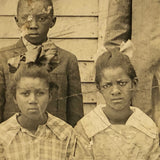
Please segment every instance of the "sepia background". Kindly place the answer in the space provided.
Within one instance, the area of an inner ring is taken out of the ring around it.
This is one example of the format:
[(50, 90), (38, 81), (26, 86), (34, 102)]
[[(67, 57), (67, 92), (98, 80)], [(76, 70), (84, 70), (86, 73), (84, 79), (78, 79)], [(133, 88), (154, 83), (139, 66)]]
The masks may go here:
[[(96, 58), (99, 54), (102, 47), (104, 36), (107, 12), (108, 0), (53, 0), (54, 9), (57, 20), (55, 26), (51, 29), (49, 33), (49, 37), (54, 41), (56, 45), (71, 52), (77, 56), (80, 70), (82, 88), (83, 96), (84, 110), (85, 114), (87, 113), (95, 107), (97, 103), (97, 100), (101, 102), (101, 98), (97, 91), (94, 81), (94, 62)], [(0, 0), (0, 48), (8, 46), (15, 43), (18, 39), (20, 37), (20, 33), (14, 19), (14, 17), (16, 14), (17, 0)]]

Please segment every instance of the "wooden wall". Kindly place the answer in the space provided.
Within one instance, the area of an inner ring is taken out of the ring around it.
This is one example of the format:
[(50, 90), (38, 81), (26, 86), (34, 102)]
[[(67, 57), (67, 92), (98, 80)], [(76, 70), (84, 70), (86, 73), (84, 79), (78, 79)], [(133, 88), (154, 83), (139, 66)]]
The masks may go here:
[[(97, 100), (97, 91), (94, 82), (94, 58), (97, 53), (97, 49), (102, 45), (103, 38), (103, 34), (104, 30), (102, 29), (105, 23), (104, 18), (104, 9), (106, 12), (106, 8), (104, 6), (108, 0), (100, 0), (102, 1), (96, 0), (53, 0), (55, 11), (55, 15), (57, 16), (57, 20), (55, 26), (51, 29), (49, 33), (49, 37), (55, 42), (55, 44), (75, 54), (78, 59), (81, 77), (83, 95), (84, 99), (84, 109), (85, 113), (89, 112), (93, 108), (96, 106)], [(16, 10), (17, 0), (0, 0), (0, 48), (7, 46), (16, 42), (19, 36), (20, 36), (18, 28), (14, 20), (14, 15), (16, 14)]]

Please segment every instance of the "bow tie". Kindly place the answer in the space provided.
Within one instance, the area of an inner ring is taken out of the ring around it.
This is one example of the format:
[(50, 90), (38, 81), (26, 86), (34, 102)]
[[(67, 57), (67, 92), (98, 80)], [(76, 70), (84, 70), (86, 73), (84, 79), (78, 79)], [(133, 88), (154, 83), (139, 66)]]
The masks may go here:
[(18, 68), (19, 68), (20, 64), (20, 63), (24, 63), (31, 64), (33, 63), (39, 66), (46, 66), (47, 70), (50, 71), (51, 71), (58, 65), (59, 61), (58, 57), (57, 48), (54, 44), (54, 43), (49, 42), (45, 42), (44, 44), (37, 46), (31, 48), (33, 49), (28, 49), (28, 51), (23, 54), (20, 55), (15, 57), (11, 58), (8, 60), (9, 70), (11, 73), (15, 73)]

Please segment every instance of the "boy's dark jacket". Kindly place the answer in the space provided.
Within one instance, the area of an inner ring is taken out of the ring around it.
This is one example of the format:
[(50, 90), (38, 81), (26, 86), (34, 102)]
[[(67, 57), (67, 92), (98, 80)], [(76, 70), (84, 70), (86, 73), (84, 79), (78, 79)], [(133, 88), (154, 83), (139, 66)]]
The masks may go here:
[[(57, 89), (53, 90), (53, 97), (51, 101), (48, 106), (47, 111), (56, 116), (66, 121), (73, 126), (74, 126), (79, 119), (83, 116), (83, 105), (81, 91), (80, 77), (78, 64), (76, 56), (58, 47), (57, 48), (57, 53), (59, 62), (55, 69), (54, 69), (50, 72), (52, 80), (58, 85), (58, 92)], [(10, 58), (18, 56), (26, 52), (27, 50), (21, 38), (16, 44), (5, 48), (0, 50), (0, 120), (1, 122), (7, 119), (13, 115), (14, 113), (18, 111), (18, 108), (13, 101), (13, 97), (10, 92), (9, 89), (9, 77), (12, 73), (9, 72), (9, 68), (7, 63)], [(66, 96), (71, 96), (68, 98)]]

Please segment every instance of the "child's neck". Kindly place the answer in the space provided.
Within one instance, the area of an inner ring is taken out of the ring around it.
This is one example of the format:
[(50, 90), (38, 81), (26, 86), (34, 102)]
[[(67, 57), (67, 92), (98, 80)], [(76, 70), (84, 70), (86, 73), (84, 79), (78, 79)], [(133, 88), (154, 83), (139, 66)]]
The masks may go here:
[(35, 133), (39, 125), (42, 125), (46, 123), (48, 118), (47, 115), (48, 114), (44, 114), (41, 118), (36, 120), (30, 119), (24, 115), (22, 113), (17, 119), (19, 123), (22, 127), (27, 129), (28, 130), (33, 133)]
[(115, 110), (109, 107), (104, 107), (103, 110), (105, 114), (109, 120), (111, 124), (125, 124), (126, 122), (133, 112), (129, 107), (125, 108), (124, 110), (118, 111)]

